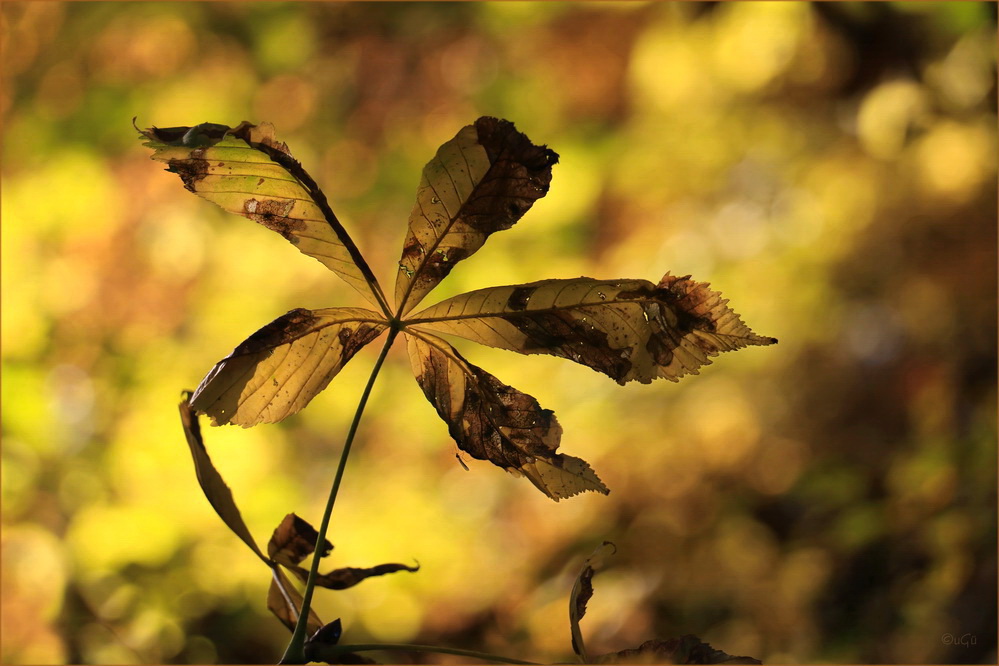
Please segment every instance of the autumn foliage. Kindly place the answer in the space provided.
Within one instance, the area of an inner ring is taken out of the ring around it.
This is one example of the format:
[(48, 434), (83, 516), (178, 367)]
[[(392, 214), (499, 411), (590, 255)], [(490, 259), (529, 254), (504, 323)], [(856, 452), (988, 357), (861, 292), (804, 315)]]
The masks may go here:
[[(292, 310), (255, 332), (209, 372), (190, 398), (181, 403), (181, 417), (203, 491), (226, 523), (274, 571), (267, 606), (293, 631), (302, 612), (308, 612), (304, 627), (318, 639), (322, 623), (308, 606), (312, 584), (342, 590), (372, 575), (417, 569), (391, 563), (367, 569), (342, 569), (313, 578), (299, 563), (312, 552), (324, 557), (332, 547), (310, 524), (290, 513), (274, 533), (265, 558), (246, 528), (230, 492), (208, 457), (197, 424), (197, 413), (209, 416), (213, 425), (274, 423), (304, 408), (361, 348), (387, 331), (388, 338), (371, 380), (398, 333), (405, 335), (414, 376), (461, 451), (528, 479), (555, 502), (585, 491), (610, 492), (585, 460), (557, 452), (563, 431), (552, 411), (469, 361), (438, 334), (448, 334), (524, 354), (549, 354), (587, 366), (623, 384), (635, 380), (646, 383), (660, 377), (675, 381), (710, 362), (709, 357), (748, 346), (775, 344), (777, 339), (755, 335), (708, 285), (666, 273), (658, 284), (638, 279), (556, 279), (476, 290), (455, 296), (414, 314), (409, 314), (460, 262), (474, 254), (492, 233), (511, 228), (548, 191), (558, 153), (534, 144), (509, 121), (483, 116), (443, 144), (423, 171), (399, 264), (393, 306), (314, 179), (274, 135), (273, 125), (244, 122), (233, 128), (218, 124), (140, 130), (155, 158), (179, 176), (187, 190), (279, 233), (303, 253), (317, 259), (358, 291), (377, 310), (349, 307)], [(289, 583), (281, 567), (309, 582), (305, 601)], [(575, 647), (583, 609), (574, 595), (572, 620)]]

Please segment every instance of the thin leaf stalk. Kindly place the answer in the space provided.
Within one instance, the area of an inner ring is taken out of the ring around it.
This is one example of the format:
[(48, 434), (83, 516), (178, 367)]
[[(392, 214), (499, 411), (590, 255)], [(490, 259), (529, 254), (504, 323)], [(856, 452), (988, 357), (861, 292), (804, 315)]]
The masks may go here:
[(348, 431), (318, 532), (318, 536), (309, 574), (303, 594), (303, 602), (293, 635), (279, 664), (301, 664), (306, 663), (304, 648), (312, 599), (318, 574), (320, 555), (328, 531), (331, 515), (336, 500), (352, 445), (363, 412), (377, 377), (389, 350), (400, 330), (398, 326), (393, 325), (390, 329), (386, 340), (376, 361), (360, 399), (352, 422)]

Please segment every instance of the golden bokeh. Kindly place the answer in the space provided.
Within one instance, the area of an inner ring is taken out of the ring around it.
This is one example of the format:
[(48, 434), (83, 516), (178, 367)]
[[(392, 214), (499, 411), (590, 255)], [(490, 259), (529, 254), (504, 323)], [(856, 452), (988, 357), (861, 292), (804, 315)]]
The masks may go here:
[[(459, 345), (468, 359), (555, 411), (564, 430), (563, 451), (589, 461), (612, 491), (555, 502), (485, 462), (455, 460), (456, 446), (415, 383), (404, 349), (393, 350), (372, 394), (334, 511), (327, 568), (418, 561), (422, 568), (316, 594), (322, 620), (342, 619), (345, 642), (428, 642), (552, 663), (571, 660), (567, 599), (582, 561), (603, 539), (617, 543), (617, 553), (597, 579), (582, 630), (593, 655), (690, 633), (732, 655), (749, 655), (770, 663), (996, 663), (996, 11), (993, 3), (641, 3), (61, 3), (8, 1), (0, 7), (3, 85), (2, 244), (2, 592), (0, 660), (6, 663), (273, 663), (289, 634), (265, 609), (269, 572), (220, 521), (200, 492), (177, 415), (179, 396), (250, 333), (290, 309), (359, 304), (351, 289), (270, 231), (206, 204), (150, 159), (132, 127), (270, 121), (323, 189), (383, 284), (391, 285), (421, 168), (443, 142), (481, 114), (502, 117), (560, 154), (550, 191), (514, 229), (496, 235), (430, 295), (426, 304), (466, 290), (550, 278), (659, 278), (667, 271), (712, 283), (755, 330), (781, 343), (726, 355), (683, 382), (620, 386), (587, 369), (558, 359)], [(203, 428), (207, 446), (259, 544), (290, 511), (317, 525), (342, 443), (377, 349), (363, 350), (304, 411), (274, 426)], [(421, 655), (415, 662), (455, 663), (452, 657)]]

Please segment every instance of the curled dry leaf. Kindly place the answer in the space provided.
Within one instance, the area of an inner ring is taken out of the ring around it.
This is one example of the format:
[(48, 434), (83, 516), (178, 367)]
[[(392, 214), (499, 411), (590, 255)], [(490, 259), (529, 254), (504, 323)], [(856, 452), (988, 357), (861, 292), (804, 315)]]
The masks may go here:
[[(274, 531), (268, 545), (268, 551), (273, 561), (286, 567), (303, 581), (307, 580), (309, 571), (298, 565), (307, 557), (313, 553), (318, 539), (318, 533), (308, 522), (293, 513), (287, 515)], [(333, 570), (328, 573), (319, 575), (316, 580), (316, 585), (332, 589), (345, 589), (353, 586), (368, 578), (401, 571), (417, 572), (420, 566), (411, 567), (403, 564), (389, 563), (367, 568), (347, 567)], [(325, 541), (320, 557), (326, 557), (334, 547), (329, 541)]]
[(588, 659), (579, 624), (586, 612), (586, 606), (593, 593), (592, 579), (596, 572), (604, 568), (607, 558), (616, 553), (616, 547), (612, 542), (604, 541), (586, 560), (582, 569), (574, 584), (570, 595), (569, 608), (570, 627), (573, 651), (587, 663)]
[(527, 478), (555, 501), (585, 491), (609, 492), (587, 462), (556, 452), (562, 431), (554, 415), (529, 396), (469, 363), (435, 333), (453, 334), (487, 345), (529, 354), (543, 353), (573, 360), (623, 383), (634, 380), (647, 383), (660, 376), (674, 381), (710, 362), (709, 357), (746, 346), (774, 344), (776, 339), (755, 335), (708, 285), (667, 273), (657, 285), (645, 280), (552, 280), (479, 290), (455, 296), (410, 317), (408, 312), (453, 269), (454, 264), (476, 252), (493, 232), (512, 227), (548, 190), (558, 155), (545, 146), (535, 145), (508, 121), (483, 116), (445, 143), (423, 171), (399, 266), (395, 315), (355, 244), (332, 212), (323, 192), (267, 124), (243, 123), (234, 128), (218, 124), (139, 130), (158, 159), (180, 176), (186, 188), (228, 210), (273, 229), (346, 280), (380, 310), (341, 308), (291, 311), (258, 331), (213, 368), (192, 396), (194, 410), (212, 417), (212, 425), (274, 423), (303, 408), (360, 348), (388, 329), (407, 332), (413, 369), (422, 388), (461, 450)]
[(475, 458), (489, 461), (514, 473), (525, 475), (543, 492), (556, 501), (587, 490), (609, 492), (587, 463), (577, 458), (555, 453), (560, 441), (562, 429), (551, 411), (540, 407), (536, 399), (507, 385), (466, 360), (444, 340), (431, 335), (414, 333), (408, 336), (410, 358), (418, 383), (445, 423), (460, 448)]
[[(268, 553), (272, 560), (289, 568), (293, 568), (309, 555), (313, 553), (318, 539), (318, 533), (310, 524), (293, 513), (289, 513), (282, 521), (274, 531), (268, 545)], [(323, 549), (319, 557), (326, 557), (334, 547), (328, 540), (324, 540)]]

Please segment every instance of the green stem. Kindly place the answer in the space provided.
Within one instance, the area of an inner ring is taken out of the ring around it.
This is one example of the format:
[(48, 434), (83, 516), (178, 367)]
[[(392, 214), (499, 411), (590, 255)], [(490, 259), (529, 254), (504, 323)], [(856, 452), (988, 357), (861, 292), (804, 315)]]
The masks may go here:
[(362, 395), (347, 435), (319, 530), (315, 551), (303, 596), (303, 603), (297, 623), (291, 639), (279, 664), (303, 664), (307, 662), (304, 650), (308, 621), (320, 560), (319, 554), (325, 541), (332, 512), (342, 479), (350, 451), (363, 411), (383, 362), (399, 331), (394, 324), (389, 331), (388, 337), (374, 366)]
[(315, 661), (332, 659), (344, 653), (380, 650), (393, 650), (447, 654), (469, 657), (495, 663), (521, 664), (536, 665), (536, 662), (515, 659), (482, 652), (434, 646), (406, 644), (383, 643), (385, 644), (325, 645), (310, 644), (308, 648), (309, 658)]

